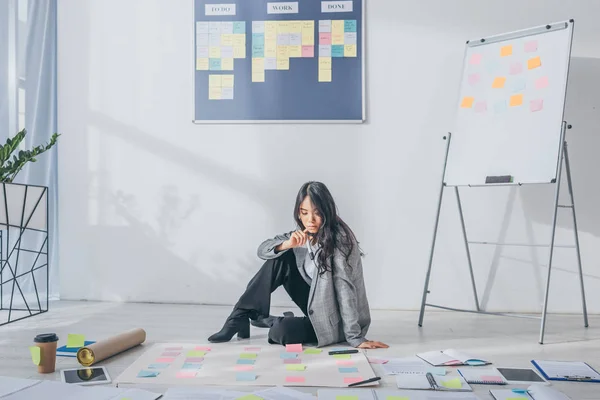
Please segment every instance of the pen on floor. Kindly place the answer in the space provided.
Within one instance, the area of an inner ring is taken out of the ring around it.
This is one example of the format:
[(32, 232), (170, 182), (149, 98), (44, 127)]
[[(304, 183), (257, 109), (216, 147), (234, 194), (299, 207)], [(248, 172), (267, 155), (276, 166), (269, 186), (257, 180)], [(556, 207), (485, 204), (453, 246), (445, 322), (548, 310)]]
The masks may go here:
[(349, 384), (348, 387), (352, 387), (357, 386), (364, 384), (373, 382), (377, 381), (381, 379), (381, 377), (376, 377), (372, 378), (362, 381)]

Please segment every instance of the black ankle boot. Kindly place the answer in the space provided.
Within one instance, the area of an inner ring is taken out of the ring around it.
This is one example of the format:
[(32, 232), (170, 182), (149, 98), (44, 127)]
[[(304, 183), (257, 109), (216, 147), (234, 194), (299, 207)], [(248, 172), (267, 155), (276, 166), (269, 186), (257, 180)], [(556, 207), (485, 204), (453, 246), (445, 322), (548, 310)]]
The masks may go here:
[[(250, 323), (254, 326), (260, 328), (268, 328), (272, 327), (273, 323), (278, 317), (270, 315), (271, 316), (269, 316), (265, 318), (260, 318), (255, 320), (251, 320)], [(285, 317), (294, 317), (294, 313), (290, 311), (288, 311), (283, 313), (284, 318)]]
[(230, 316), (227, 319), (222, 329), (208, 338), (208, 342), (226, 342), (231, 340), (233, 336), (237, 333), (237, 337), (240, 339), (248, 339), (250, 336), (250, 326), (249, 321), (250, 313), (248, 310), (234, 309)]

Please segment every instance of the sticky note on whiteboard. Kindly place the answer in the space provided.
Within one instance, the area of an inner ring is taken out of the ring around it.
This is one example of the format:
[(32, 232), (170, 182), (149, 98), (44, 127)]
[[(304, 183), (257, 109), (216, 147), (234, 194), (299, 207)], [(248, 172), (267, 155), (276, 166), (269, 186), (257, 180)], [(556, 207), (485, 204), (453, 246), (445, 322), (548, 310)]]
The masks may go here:
[(471, 108), (474, 102), (474, 98), (472, 97), (464, 97), (461, 103), (461, 108)]
[(504, 57), (512, 55), (512, 45), (501, 46), (500, 53), (501, 57)]
[(523, 94), (518, 94), (510, 97), (510, 99), (509, 103), (510, 107), (521, 106), (523, 103)]
[(541, 111), (543, 108), (543, 100), (541, 99), (535, 99), (537, 100), (532, 100), (530, 103), (530, 111), (533, 112)]
[(542, 65), (541, 60), (542, 59), (538, 56), (528, 60), (528, 68), (529, 70), (537, 68), (541, 66)]

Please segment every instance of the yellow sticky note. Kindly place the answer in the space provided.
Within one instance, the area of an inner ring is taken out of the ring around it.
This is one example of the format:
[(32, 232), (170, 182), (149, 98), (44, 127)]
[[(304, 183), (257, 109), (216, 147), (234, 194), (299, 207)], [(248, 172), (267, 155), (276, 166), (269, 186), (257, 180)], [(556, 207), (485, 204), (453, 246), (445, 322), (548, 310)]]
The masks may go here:
[(354, 395), (336, 395), (335, 400), (359, 400), (359, 397)]
[(265, 38), (274, 37), (276, 37), (278, 30), (278, 22), (276, 21), (266, 21), (265, 26)]
[(36, 346), (32, 346), (30, 347), (29, 347), (33, 363), (36, 365), (40, 365), (41, 359), (41, 351), (40, 347)]
[(345, 45), (344, 48), (344, 57), (357, 57), (357, 46), (355, 45)]
[[(332, 71), (330, 70), (320, 69), (318, 73), (318, 81), (321, 82), (332, 82)], [(350, 358), (348, 354), (348, 357), (343, 357), (346, 358)], [(334, 355), (335, 358), (338, 355)]]
[(304, 350), (305, 355), (306, 354), (319, 354), (323, 351), (321, 349), (313, 348), (308, 348)]
[(232, 34), (232, 46), (245, 46), (246, 44), (246, 35), (244, 34)]
[(233, 34), (222, 34), (221, 37), (221, 46), (233, 46)]
[(455, 378), (449, 380), (441, 381), (441, 385), (448, 388), (457, 389), (462, 388), (462, 384), (460, 379), (459, 378)]
[(332, 68), (332, 58), (330, 57), (319, 57), (319, 70), (331, 70)]
[(501, 46), (500, 53), (501, 57), (512, 55), (512, 45)]
[(67, 343), (66, 347), (69, 348), (76, 348), (83, 347), (85, 343), (85, 337), (84, 335), (76, 334), (68, 334)]
[(252, 82), (265, 82), (265, 73), (263, 70), (262, 72), (254, 73), (252, 73)]
[(292, 21), (290, 24), (290, 33), (301, 33), (302, 31), (302, 26), (303, 22), (301, 21)]
[(279, 59), (288, 59), (289, 57), (289, 46), (281, 45), (283, 46), (277, 46), (277, 52), (276, 57)]
[[(241, 354), (240, 355), (240, 359), (255, 359), (257, 358), (257, 354), (255, 353), (243, 353)], [(264, 71), (264, 68), (263, 69)]]
[(308, 32), (303, 31), (302, 36), (302, 44), (303, 46), (314, 45), (314, 34), (312, 31)]
[(492, 87), (493, 88), (503, 88), (505, 84), (506, 80), (506, 78), (504, 77), (496, 77), (493, 82)]
[(253, 394), (249, 394), (241, 397), (236, 398), (236, 400), (264, 400), (263, 398)]
[(306, 366), (302, 364), (286, 364), (286, 370), (295, 371), (304, 371), (306, 368)]
[(289, 58), (282, 59), (278, 58), (277, 59), (277, 70), (289, 70)]
[(290, 33), (291, 31), (291, 23), (288, 21), (279, 21), (277, 29), (277, 33), (280, 34)]
[(541, 66), (541, 60), (540, 56), (537, 56), (537, 57), (529, 59), (528, 62), (528, 68), (529, 70), (537, 68)]
[(228, 71), (233, 71), (234, 69), (234, 59), (232, 58), (225, 58), (221, 59), (221, 70)]
[(214, 87), (221, 87), (222, 85), (222, 75), (209, 75), (209, 88)]
[(221, 86), (224, 88), (233, 88), (234, 86), (234, 75), (222, 75), (222, 79)]
[(474, 102), (474, 98), (472, 97), (464, 97), (461, 104), (461, 108), (471, 108)]
[(510, 101), (509, 104), (511, 107), (523, 105), (523, 94), (518, 94), (510, 97)]
[(344, 20), (333, 20), (332, 23), (332, 35), (336, 35), (336, 34), (344, 36)]
[(314, 35), (314, 21), (302, 21), (302, 33), (304, 34), (309, 32)]
[(214, 87), (216, 88), (209, 88), (209, 100), (221, 100), (222, 98), (222, 88), (218, 87)]
[(333, 354), (333, 358), (340, 359), (351, 359), (351, 355), (349, 354), (335, 354), (334, 356)]
[(196, 69), (199, 70), (209, 70), (209, 59), (207, 58), (197, 58), (196, 61)]
[(288, 46), (289, 56), (291, 58), (298, 58), (302, 57), (302, 46), (298, 45), (294, 46)]
[(270, 41), (270, 40), (265, 42), (265, 57), (268, 58), (276, 58), (277, 56), (277, 46), (276, 41)]
[(253, 58), (252, 61), (252, 72), (255, 73), (265, 71), (264, 58)]
[(344, 34), (342, 33), (340, 34), (332, 34), (332, 44), (335, 45), (344, 45)]
[(246, 50), (245, 46), (235, 46), (233, 47), (234, 59), (241, 59), (246, 57)]
[[(187, 357), (203, 357), (207, 354), (206, 353), (205, 351), (200, 351), (192, 350), (187, 352)], [(222, 85), (222, 76), (219, 77), (221, 78), (219, 81), (219, 87), (223, 86)], [(210, 75), (209, 77), (209, 89), (210, 87)]]
[(211, 46), (210, 48), (209, 46), (209, 58), (220, 58), (221, 56), (221, 51), (220, 47)]

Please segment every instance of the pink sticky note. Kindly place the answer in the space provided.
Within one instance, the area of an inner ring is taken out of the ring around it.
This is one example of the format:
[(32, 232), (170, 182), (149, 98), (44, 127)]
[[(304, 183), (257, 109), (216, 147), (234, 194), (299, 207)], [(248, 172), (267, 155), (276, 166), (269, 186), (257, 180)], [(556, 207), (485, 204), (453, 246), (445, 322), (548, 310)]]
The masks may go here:
[(246, 352), (260, 352), (261, 350), (261, 348), (259, 347), (245, 347), (244, 350)]
[(372, 364), (385, 364), (389, 361), (388, 360), (373, 358), (368, 358), (369, 362)]
[(480, 80), (480, 75), (476, 73), (469, 75), (468, 80), (471, 85), (473, 85), (479, 82)]
[(348, 366), (353, 366), (354, 364), (354, 362), (353, 361), (345, 360), (337, 360), (336, 363), (337, 365)]
[(300, 353), (303, 351), (302, 346), (302, 344), (289, 344), (287, 345), (286, 346), (286, 352)]
[(293, 358), (291, 359), (284, 359), (284, 364), (300, 364), (302, 363), (301, 359), (297, 358)]
[(348, 377), (344, 378), (344, 383), (346, 384), (350, 384), (363, 381), (363, 378), (361, 377)]
[(530, 111), (533, 112), (539, 111), (543, 109), (543, 100), (541, 99), (535, 99), (537, 100), (532, 100), (530, 103)]
[(495, 376), (482, 376), (481, 379), (482, 381), (491, 382), (503, 382), (503, 380), (501, 377)]
[(522, 63), (518, 62), (517, 62), (510, 64), (510, 74), (515, 75), (515, 74), (519, 74), (523, 71), (523, 67)]
[(331, 32), (323, 32), (319, 33), (319, 44), (322, 45), (331, 45), (332, 41), (332, 36)]
[(165, 352), (161, 354), (161, 357), (176, 357), (182, 353), (179, 352)]
[(536, 81), (535, 85), (536, 89), (540, 89), (545, 88), (549, 85), (548, 77), (546, 76), (545, 76), (536, 80)]
[(176, 375), (177, 378), (193, 378), (196, 376), (196, 372), (194, 371), (178, 371)]
[(202, 357), (189, 357), (184, 361), (187, 363), (199, 363), (204, 361), (204, 358)]
[(538, 46), (538, 42), (536, 41), (529, 41), (525, 43), (525, 52), (533, 52), (537, 51)]
[(482, 58), (482, 55), (480, 54), (473, 54), (470, 59), (470, 64), (471, 64), (475, 65), (480, 63)]
[(182, 350), (182, 347), (180, 346), (178, 347), (169, 347), (165, 348), (165, 351), (173, 351)]
[(203, 346), (196, 346), (194, 350), (199, 351), (211, 351), (211, 347)]
[(311, 58), (315, 57), (314, 56), (314, 46), (310, 45), (306, 45), (308, 46), (302, 46), (302, 57)]
[(156, 363), (170, 363), (174, 362), (175, 358), (169, 357), (161, 357), (163, 358), (158, 358), (156, 361)]
[(253, 365), (236, 365), (234, 368), (235, 371), (250, 371), (254, 369)]
[(478, 101), (475, 105), (475, 112), (480, 113), (482, 113), (486, 111), (487, 109), (487, 105), (486, 101)]
[(305, 377), (301, 376), (286, 376), (286, 380), (285, 381), (289, 383), (304, 383), (305, 381)]

